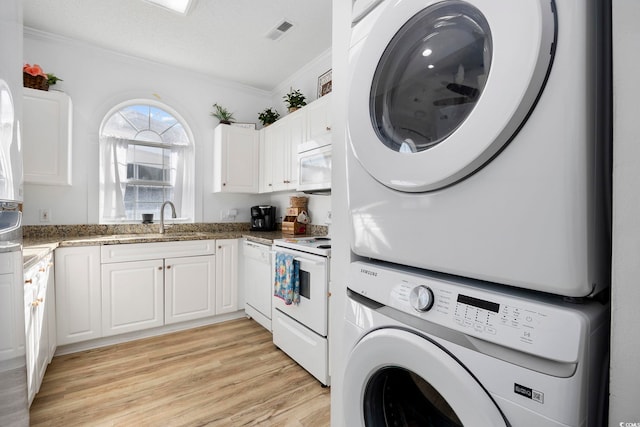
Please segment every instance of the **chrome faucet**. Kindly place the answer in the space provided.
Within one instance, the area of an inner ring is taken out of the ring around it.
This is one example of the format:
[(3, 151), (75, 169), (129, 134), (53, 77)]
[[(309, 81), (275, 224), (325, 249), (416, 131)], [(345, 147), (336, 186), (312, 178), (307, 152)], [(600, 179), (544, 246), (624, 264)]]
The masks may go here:
[(164, 216), (164, 211), (167, 204), (171, 207), (172, 214), (172, 218), (176, 218), (177, 217), (175, 208), (174, 204), (170, 201), (166, 201), (162, 204), (160, 212), (160, 226), (159, 233), (163, 234), (165, 233)]

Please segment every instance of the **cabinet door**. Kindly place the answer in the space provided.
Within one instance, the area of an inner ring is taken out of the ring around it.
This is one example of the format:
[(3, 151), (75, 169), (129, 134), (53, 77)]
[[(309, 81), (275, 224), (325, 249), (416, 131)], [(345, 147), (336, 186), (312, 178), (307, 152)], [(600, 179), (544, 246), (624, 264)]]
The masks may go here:
[(280, 191), (286, 189), (290, 165), (286, 160), (289, 154), (289, 143), (290, 139), (287, 138), (287, 124), (286, 119), (280, 119), (282, 120), (271, 125), (265, 130), (265, 142), (266, 148), (270, 151), (271, 175), (270, 191)]
[(55, 254), (55, 265), (57, 332), (58, 344), (63, 345), (102, 337), (101, 320), (102, 322), (101, 307), (100, 262), (100, 246), (95, 246), (57, 248)]
[(288, 116), (288, 142), (287, 147), (289, 151), (286, 155), (285, 162), (289, 164), (287, 168), (288, 172), (287, 183), (286, 190), (294, 190), (297, 188), (299, 168), (298, 163), (298, 146), (306, 140), (305, 121), (305, 110), (301, 109), (293, 113)]
[(187, 257), (165, 259), (166, 270), (165, 275), (165, 323), (168, 324), (211, 316), (215, 315), (215, 279), (216, 257), (212, 255)]
[(40, 341), (36, 335), (37, 323), (37, 300), (38, 296), (36, 278), (32, 272), (25, 273), (24, 304), (25, 328), (25, 344), (26, 362), (27, 384), (28, 400), (30, 405), (34, 398), (37, 391), (37, 343)]
[(56, 314), (55, 287), (55, 272), (53, 259), (51, 256), (47, 261), (46, 265), (47, 271), (46, 270), (47, 281), (47, 294), (45, 308), (45, 320), (48, 324), (49, 340), (48, 363), (50, 363), (55, 353), (57, 346)]
[(216, 241), (216, 283), (215, 287), (216, 291), (216, 314), (220, 314), (238, 311), (238, 239), (223, 239)]
[(149, 260), (106, 264), (102, 264), (102, 313), (103, 335), (108, 336), (160, 326), (164, 324), (163, 295), (163, 275), (164, 269), (162, 260)]
[(23, 119), (23, 146), (24, 182), (29, 183), (51, 185), (72, 185), (71, 166), (72, 105), (69, 96), (62, 92), (56, 91), (46, 91), (24, 88)]
[(306, 140), (313, 140), (328, 134), (331, 130), (331, 121), (330, 106), (331, 94), (328, 94), (311, 103), (305, 107), (306, 113)]
[(260, 168), (259, 191), (261, 193), (273, 192), (273, 138), (269, 132), (269, 137), (267, 137), (268, 132), (266, 127), (259, 131), (260, 139)]
[(214, 179), (213, 192), (258, 193), (259, 187), (259, 141), (258, 132), (254, 129), (248, 129), (221, 124), (215, 129), (214, 140)]

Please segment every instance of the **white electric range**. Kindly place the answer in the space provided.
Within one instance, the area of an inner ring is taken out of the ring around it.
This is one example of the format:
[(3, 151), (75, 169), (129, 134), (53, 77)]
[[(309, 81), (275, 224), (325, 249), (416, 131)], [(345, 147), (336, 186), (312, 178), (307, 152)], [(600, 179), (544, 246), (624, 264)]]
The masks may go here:
[(329, 275), (331, 247), (331, 239), (327, 236), (316, 236), (312, 237), (294, 237), (274, 240), (272, 250), (293, 255), (299, 269), (300, 289), (300, 304), (287, 304), (280, 298), (274, 296), (273, 300), (272, 327), (274, 344), (286, 353), (315, 377), (324, 385), (330, 385), (328, 365), (328, 323)]

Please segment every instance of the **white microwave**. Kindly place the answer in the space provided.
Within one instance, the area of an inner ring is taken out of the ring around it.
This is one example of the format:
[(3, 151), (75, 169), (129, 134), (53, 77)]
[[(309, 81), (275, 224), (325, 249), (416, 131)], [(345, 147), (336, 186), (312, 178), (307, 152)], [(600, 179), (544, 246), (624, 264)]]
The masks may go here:
[(331, 187), (331, 165), (332, 147), (330, 137), (327, 138), (314, 140), (298, 145), (298, 163), (299, 167), (298, 183), (297, 190), (305, 192), (321, 192), (330, 191)]

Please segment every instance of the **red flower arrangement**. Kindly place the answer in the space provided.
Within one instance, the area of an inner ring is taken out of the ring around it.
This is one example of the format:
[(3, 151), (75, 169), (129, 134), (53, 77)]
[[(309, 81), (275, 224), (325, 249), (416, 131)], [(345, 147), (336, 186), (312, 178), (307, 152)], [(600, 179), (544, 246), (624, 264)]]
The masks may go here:
[(48, 79), (48, 78), (47, 74), (45, 74), (41, 67), (37, 64), (32, 65), (28, 64), (23, 65), (23, 72), (35, 77), (40, 76), (42, 76)]
[(43, 69), (37, 64), (31, 65), (26, 63), (23, 67), (23, 85), (26, 87), (42, 90), (48, 90), (50, 85), (53, 85), (63, 80), (51, 73), (44, 73)]

